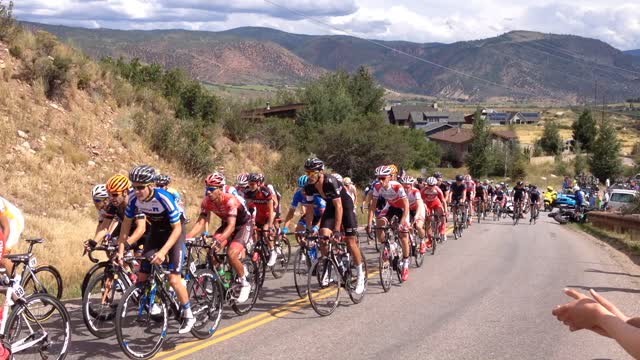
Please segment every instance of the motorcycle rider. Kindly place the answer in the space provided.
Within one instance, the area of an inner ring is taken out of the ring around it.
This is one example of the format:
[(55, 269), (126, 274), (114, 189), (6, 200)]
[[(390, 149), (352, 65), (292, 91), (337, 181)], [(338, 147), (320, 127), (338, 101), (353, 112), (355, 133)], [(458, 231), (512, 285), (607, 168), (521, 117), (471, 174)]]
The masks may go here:
[(557, 198), (557, 192), (552, 188), (554, 187), (548, 185), (547, 190), (544, 194), (544, 200), (545, 208), (549, 210), (551, 210)]

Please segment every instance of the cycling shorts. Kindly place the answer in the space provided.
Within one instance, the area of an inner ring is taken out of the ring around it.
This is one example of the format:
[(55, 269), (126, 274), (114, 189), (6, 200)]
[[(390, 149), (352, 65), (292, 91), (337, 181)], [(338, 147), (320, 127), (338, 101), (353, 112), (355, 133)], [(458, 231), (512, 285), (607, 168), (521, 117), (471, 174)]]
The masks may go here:
[(426, 207), (424, 205), (414, 210), (410, 210), (410, 222), (419, 221), (424, 221), (425, 219), (425, 212)]
[(440, 200), (436, 198), (435, 200), (426, 202), (425, 205), (426, 205), (426, 209), (427, 215), (431, 215), (433, 212), (433, 210), (440, 210), (442, 213), (444, 210), (442, 204)]
[[(303, 216), (299, 219), (298, 224), (299, 225), (306, 228), (306, 218), (307, 217)], [(317, 224), (321, 219), (321, 215), (318, 215), (314, 214), (312, 222), (312, 225)]]
[(18, 244), (21, 234), (24, 229), (24, 218), (19, 214), (14, 218), (9, 220), (9, 226), (11, 230), (8, 238), (5, 239), (5, 247), (10, 250), (14, 248)]
[[(168, 270), (172, 273), (177, 274), (181, 273), (183, 263), (186, 252), (185, 239), (186, 232), (184, 222), (182, 224), (182, 230), (176, 242), (167, 255), (166, 263), (168, 263)], [(149, 258), (163, 247), (171, 235), (172, 229), (170, 228), (162, 228), (152, 227), (149, 235), (144, 244), (144, 257)], [(144, 260), (141, 265), (140, 272), (149, 274), (151, 270), (151, 265), (148, 260)]]
[[(231, 239), (229, 243), (229, 247), (238, 248), (241, 250), (246, 248), (252, 235), (254, 223), (250, 220), (241, 225), (236, 225), (232, 234), (231, 235)], [(226, 228), (227, 224), (223, 222), (220, 227), (215, 231), (215, 234), (219, 234), (223, 233)]]
[[(349, 197), (347, 201), (343, 200), (342, 203), (343, 212), (342, 217), (342, 226), (345, 236), (357, 236), (357, 220), (354, 208), (353, 203)], [(327, 201), (326, 207), (321, 219), (320, 228), (326, 228), (335, 231), (335, 206), (333, 205), (333, 201)]]

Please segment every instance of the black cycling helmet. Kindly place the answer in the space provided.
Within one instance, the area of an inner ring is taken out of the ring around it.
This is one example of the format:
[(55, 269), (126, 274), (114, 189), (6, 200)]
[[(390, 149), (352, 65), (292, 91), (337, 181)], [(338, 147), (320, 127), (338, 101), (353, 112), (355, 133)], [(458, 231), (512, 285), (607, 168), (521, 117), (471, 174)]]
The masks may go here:
[(462, 181), (464, 180), (464, 176), (462, 175), (456, 175), (455, 180), (458, 181)]
[(155, 181), (157, 186), (162, 186), (160, 187), (168, 186), (171, 182), (171, 177), (167, 175), (157, 175)]
[(419, 176), (416, 180), (416, 181), (418, 184), (422, 184), (424, 182), (424, 178), (420, 177)]
[(250, 182), (254, 182), (259, 183), (260, 181), (260, 174), (254, 173), (249, 173), (247, 177), (247, 181)]
[(133, 168), (129, 173), (129, 179), (131, 182), (145, 184), (149, 184), (154, 182), (156, 178), (156, 172), (154, 168), (150, 166), (146, 165), (142, 165)]
[(516, 185), (517, 186), (523, 186), (524, 183), (522, 181), (518, 181)]
[(324, 168), (324, 162), (317, 158), (309, 158), (305, 161), (304, 166), (305, 170), (310, 171), (322, 171)]
[(436, 172), (433, 174), (433, 178), (434, 177), (437, 179), (441, 179), (443, 176), (441, 172)]

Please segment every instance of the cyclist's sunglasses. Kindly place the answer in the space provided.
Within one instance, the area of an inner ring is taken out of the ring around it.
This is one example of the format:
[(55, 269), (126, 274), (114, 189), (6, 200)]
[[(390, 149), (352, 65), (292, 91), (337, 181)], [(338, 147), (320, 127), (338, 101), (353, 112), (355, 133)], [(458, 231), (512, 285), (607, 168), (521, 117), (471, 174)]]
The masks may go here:
[(219, 189), (221, 189), (221, 187), (217, 187), (211, 186), (210, 187), (206, 187), (206, 192), (213, 192)]
[(383, 181), (387, 179), (389, 177), (385, 176), (380, 176), (376, 178), (379, 179), (377, 180)]
[(134, 189), (139, 191), (143, 190), (148, 186), (146, 185), (139, 185), (137, 186), (133, 186)]
[(315, 175), (319, 173), (318, 171), (305, 171), (305, 173), (307, 176), (311, 176)]

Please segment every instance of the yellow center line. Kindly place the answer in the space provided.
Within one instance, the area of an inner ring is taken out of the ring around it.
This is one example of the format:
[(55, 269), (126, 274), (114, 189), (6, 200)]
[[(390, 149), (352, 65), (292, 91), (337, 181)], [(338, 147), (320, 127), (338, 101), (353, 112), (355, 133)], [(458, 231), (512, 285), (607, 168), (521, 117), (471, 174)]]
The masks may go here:
[[(216, 331), (213, 335), (216, 337), (208, 340), (201, 340), (191, 341), (177, 345), (174, 349), (169, 350), (158, 353), (154, 358), (163, 358), (163, 360), (175, 360), (183, 357), (239, 335), (299, 310), (309, 305), (308, 297), (295, 300), (287, 303), (279, 307), (272, 309)], [(327, 288), (313, 293), (320, 295), (317, 299), (322, 299), (335, 294), (335, 290), (329, 291)], [(378, 269), (369, 273), (368, 277), (369, 279), (378, 274)], [(447, 226), (447, 233), (451, 232), (452, 226)]]

